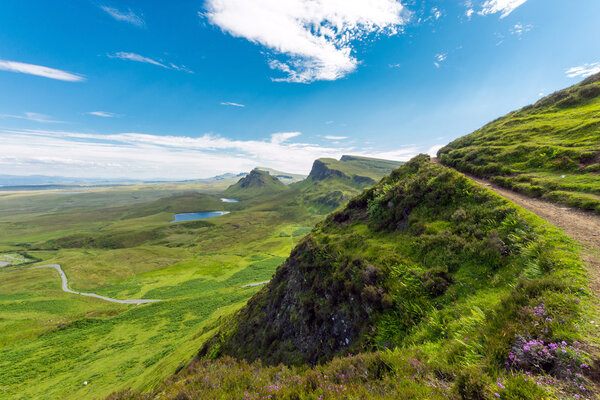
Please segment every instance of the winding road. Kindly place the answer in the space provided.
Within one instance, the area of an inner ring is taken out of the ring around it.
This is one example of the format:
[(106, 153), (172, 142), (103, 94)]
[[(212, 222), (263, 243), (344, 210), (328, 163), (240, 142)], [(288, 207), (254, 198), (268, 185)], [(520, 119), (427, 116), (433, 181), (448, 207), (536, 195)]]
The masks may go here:
[(120, 300), (107, 297), (92, 293), (79, 292), (69, 289), (68, 285), (68, 281), (66, 276), (60, 265), (56, 264), (47, 265), (39, 266), (28, 268), (29, 269), (52, 268), (56, 269), (61, 277), (62, 283), (62, 290), (65, 292), (84, 296), (97, 298), (103, 300), (116, 303), (125, 304), (136, 304), (136, 305), (148, 303), (152, 303), (161, 301), (162, 300), (139, 299), (134, 299)]

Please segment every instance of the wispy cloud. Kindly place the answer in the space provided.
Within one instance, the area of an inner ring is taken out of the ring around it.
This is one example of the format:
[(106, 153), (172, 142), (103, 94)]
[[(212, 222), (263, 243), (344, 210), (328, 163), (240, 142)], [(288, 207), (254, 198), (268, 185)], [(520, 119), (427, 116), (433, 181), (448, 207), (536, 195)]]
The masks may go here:
[(440, 68), (442, 62), (444, 62), (447, 58), (448, 53), (441, 53), (435, 55), (435, 59), (438, 60), (433, 64), (437, 67), (435, 68)]
[(328, 135), (323, 137), (326, 138), (324, 139), (337, 141), (340, 140), (344, 140), (348, 138), (349, 137), (343, 136), (336, 136)]
[(107, 55), (109, 58), (113, 58), (132, 61), (149, 64), (161, 67), (167, 69), (171, 69), (191, 73), (195, 73), (184, 66), (179, 66), (172, 63), (164, 63), (161, 59), (160, 61), (134, 53), (128, 52), (118, 52), (116, 53)]
[(55, 120), (51, 117), (44, 114), (30, 112), (26, 112), (21, 115), (0, 114), (0, 118), (9, 118), (27, 120), (42, 123), (64, 123), (64, 121)]
[(43, 66), (12, 61), (4, 60), (0, 60), (0, 70), (8, 71), (27, 74), (63, 81), (76, 82), (80, 82), (85, 80), (85, 77), (81, 75)]
[(222, 102), (219, 104), (226, 106), (231, 106), (243, 108), (246, 105), (233, 102)]
[(168, 69), (170, 68), (166, 65), (153, 59), (135, 53), (125, 52), (119, 52), (112, 54), (108, 54), (108, 58), (118, 58), (118, 59), (134, 61), (144, 63), (150, 64), (162, 67), (163, 68)]
[(200, 16), (235, 37), (241, 37), (265, 47), (273, 52), (269, 56), (269, 67), (283, 73), (285, 77), (272, 79), (278, 81), (307, 83), (320, 80), (334, 80), (344, 77), (355, 70), (359, 62), (353, 55), (353, 43), (364, 39), (370, 35), (392, 36), (401, 32), (408, 19), (408, 14), (399, 0), (375, 0), (371, 1), (357, 0), (334, 1), (328, 0), (264, 0), (260, 1), (236, 0), (206, 0), (206, 12), (199, 12)]
[(125, 22), (141, 27), (145, 25), (143, 18), (137, 15), (129, 9), (126, 11), (121, 11), (115, 8), (106, 6), (100, 6), (100, 8), (116, 20), (119, 21)]
[(114, 113), (102, 111), (90, 111), (92, 112), (87, 112), (86, 114), (99, 117), (108, 118), (118, 117), (119, 115)]
[(584, 78), (588, 77), (595, 74), (600, 73), (600, 63), (592, 63), (588, 64), (585, 64), (581, 66), (573, 67), (567, 70), (566, 71), (566, 75), (571, 78), (579, 77)]
[(504, 18), (511, 14), (514, 10), (526, 2), (528, 0), (488, 0), (483, 3), (481, 10), (477, 13), (481, 15), (486, 15), (500, 13), (500, 18)]
[(510, 30), (510, 34), (518, 36), (520, 40), (522, 36), (522, 35), (532, 30), (533, 29), (533, 25), (529, 24), (516, 23)]
[(123, 176), (125, 170), (128, 178), (150, 179), (154, 178), (185, 179), (213, 176), (225, 172), (236, 172), (247, 171), (258, 165), (265, 165), (276, 169), (291, 172), (308, 173), (314, 159), (322, 157), (338, 158), (345, 153), (405, 161), (424, 150), (416, 147), (382, 151), (346, 146), (325, 146), (299, 141), (301, 132), (281, 132), (272, 134), (262, 140), (234, 140), (209, 134), (194, 138), (181, 136), (163, 136), (138, 133), (98, 134), (52, 130), (15, 130), (1, 129), (3, 151), (0, 155), (0, 170), (10, 174), (27, 175), (40, 173), (67, 176), (115, 178)]

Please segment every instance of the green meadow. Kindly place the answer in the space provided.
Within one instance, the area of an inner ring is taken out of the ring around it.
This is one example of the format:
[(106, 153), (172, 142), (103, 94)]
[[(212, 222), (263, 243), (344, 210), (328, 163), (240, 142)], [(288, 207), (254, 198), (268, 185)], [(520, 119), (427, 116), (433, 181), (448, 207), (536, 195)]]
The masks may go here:
[[(290, 198), (265, 197), (236, 203), (222, 203), (218, 195), (201, 193), (206, 187), (190, 185), (156, 185), (125, 188), (103, 189), (74, 194), (38, 193), (7, 193), (0, 197), (0, 259), (13, 263), (1, 269), (0, 303), (0, 398), (13, 399), (97, 398), (107, 395), (118, 387), (132, 387), (142, 390), (155, 386), (192, 359), (220, 317), (240, 308), (262, 285), (242, 286), (269, 280), (276, 268), (320, 217), (296, 207), (293, 213), (284, 205)], [(61, 264), (72, 290), (94, 293), (118, 299), (157, 299), (163, 301), (142, 305), (124, 305), (63, 292), (57, 271), (49, 268), (29, 270), (30, 265)], [(224, 210), (230, 214), (206, 220), (171, 224), (173, 213)]]
[[(35, 192), (0, 192), (0, 260), (13, 258), (11, 265), (0, 268), (0, 399), (70, 399), (101, 398), (123, 387), (144, 391), (152, 389), (190, 362), (221, 323), (220, 319), (239, 309), (259, 290), (307, 233), (328, 213), (392, 170), (399, 163), (351, 157), (334, 163), (336, 172), (320, 176), (286, 186), (263, 172), (249, 176), (236, 204), (223, 202), (220, 197), (231, 197), (225, 189), (235, 181), (204, 183), (171, 183), (85, 190), (81, 193)], [(96, 294), (120, 300), (151, 299), (161, 301), (142, 305), (126, 305), (63, 292), (59, 273), (53, 268), (29, 269), (29, 267), (58, 263), (66, 275), (70, 290)], [(203, 220), (171, 223), (175, 213), (229, 211), (226, 215)], [(369, 178), (357, 176), (361, 166)], [(264, 181), (278, 187), (270, 191)]]

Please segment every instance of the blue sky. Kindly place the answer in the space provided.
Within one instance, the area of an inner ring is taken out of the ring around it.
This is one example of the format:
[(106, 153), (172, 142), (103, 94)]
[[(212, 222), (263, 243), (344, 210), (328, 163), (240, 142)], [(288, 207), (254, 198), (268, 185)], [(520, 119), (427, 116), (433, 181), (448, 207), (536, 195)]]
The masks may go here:
[(22, 175), (40, 174), (78, 177), (190, 179), (243, 171), (258, 165), (294, 172), (308, 172), (314, 158), (356, 154), (404, 160), (420, 152), (430, 152), (504, 114), (600, 70), (600, 3), (596, 0), (561, 1), (555, 0), (296, 0), (96, 1), (44, 1), (14, 0), (0, 4), (0, 173)]

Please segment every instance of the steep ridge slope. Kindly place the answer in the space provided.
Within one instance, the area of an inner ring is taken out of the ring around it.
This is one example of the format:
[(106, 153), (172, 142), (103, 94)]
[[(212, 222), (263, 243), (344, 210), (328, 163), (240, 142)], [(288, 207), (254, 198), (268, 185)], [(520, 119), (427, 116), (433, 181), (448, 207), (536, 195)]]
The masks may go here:
[[(559, 327), (553, 323), (540, 321), (548, 332), (540, 333), (538, 323), (528, 315), (520, 315), (519, 309), (535, 308), (543, 298), (583, 296), (583, 268), (568, 240), (535, 218), (523, 214), (508, 202), (477, 186), (460, 174), (430, 163), (428, 156), (419, 156), (349, 203), (345, 209), (331, 215), (298, 245), (267, 286), (257, 294), (221, 334), (204, 348), (203, 354), (226, 354), (250, 360), (261, 359), (269, 363), (315, 363), (329, 359), (333, 355), (370, 349), (418, 344), (436, 349), (440, 356), (465, 357), (464, 351), (475, 351), (491, 362), (504, 362), (511, 347), (523, 337), (548, 341), (573, 340), (579, 336), (572, 324), (580, 315), (580, 309), (545, 300), (550, 313), (561, 313), (562, 321), (570, 321)], [(473, 345), (452, 341), (460, 336), (473, 338)]]
[[(522, 399), (590, 397), (591, 379), (596, 379), (595, 350), (590, 345), (590, 320), (596, 319), (583, 267), (572, 242), (558, 230), (448, 168), (431, 163), (428, 156), (418, 156), (319, 224), (294, 250), (269, 283), (236, 316), (222, 322), (219, 332), (202, 348), (199, 361), (146, 398), (194, 398), (198, 392), (205, 398), (269, 398), (337, 398), (445, 398), (488, 399), (494, 397)], [(348, 353), (353, 353), (313, 367), (268, 367), (236, 361), (223, 355), (273, 364), (317, 364)], [(143, 398), (126, 391), (113, 399)]]
[(301, 196), (305, 203), (315, 211), (319, 213), (327, 213), (332, 211), (348, 201), (364, 189), (371, 186), (402, 164), (402, 162), (355, 156), (345, 155), (339, 160), (324, 158), (315, 160), (310, 173), (306, 179), (290, 186), (301, 192)]
[(451, 143), (439, 151), (438, 156), (441, 163), (483, 178), (487, 178), (504, 187), (532, 196), (600, 213), (600, 74), (597, 74), (568, 89), (562, 90), (540, 100), (535, 104), (511, 113), (488, 124), (482, 128)]

